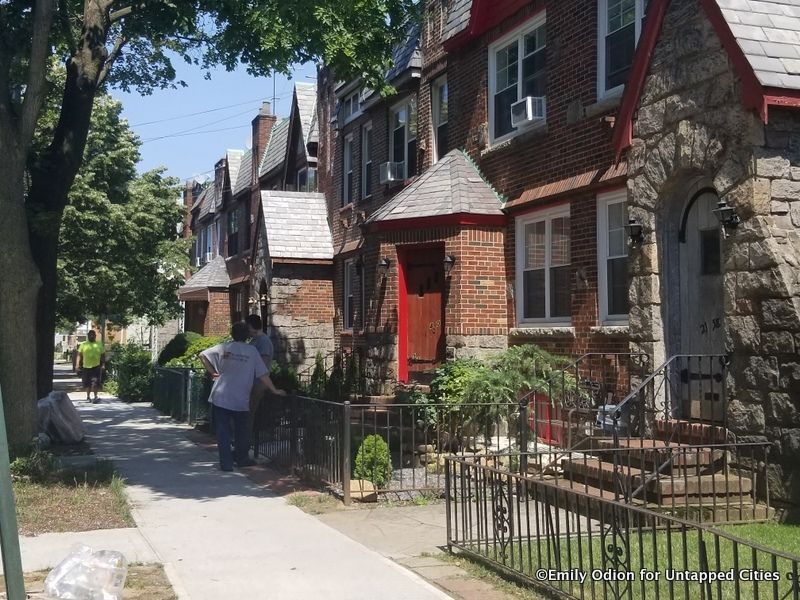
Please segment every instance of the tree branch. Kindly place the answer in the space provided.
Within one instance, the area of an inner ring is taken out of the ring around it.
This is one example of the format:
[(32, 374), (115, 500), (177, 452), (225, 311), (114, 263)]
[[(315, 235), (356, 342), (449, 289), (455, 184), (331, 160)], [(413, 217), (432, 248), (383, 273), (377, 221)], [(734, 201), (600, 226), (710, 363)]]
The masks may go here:
[(109, 53), (102, 67), (98, 80), (98, 87), (102, 85), (106, 80), (115, 61), (120, 55), (124, 46), (128, 40), (121, 32), (116, 40), (112, 49)]
[(68, 8), (67, 5), (67, 0), (58, 0), (59, 12), (59, 16), (66, 38), (70, 55), (74, 55), (77, 51), (77, 46), (70, 21)]
[(118, 10), (112, 11), (109, 16), (109, 19), (112, 24), (117, 22), (132, 14), (138, 9), (144, 8), (146, 6), (146, 2), (143, 2), (131, 4), (122, 8)]
[(35, 127), (44, 98), (44, 92), (46, 80), (47, 60), (49, 49), (49, 40), (53, 18), (53, 0), (36, 0), (34, 10), (33, 32), (26, 90), (21, 112), (21, 125), (20, 130), (21, 146), (26, 152), (33, 137)]

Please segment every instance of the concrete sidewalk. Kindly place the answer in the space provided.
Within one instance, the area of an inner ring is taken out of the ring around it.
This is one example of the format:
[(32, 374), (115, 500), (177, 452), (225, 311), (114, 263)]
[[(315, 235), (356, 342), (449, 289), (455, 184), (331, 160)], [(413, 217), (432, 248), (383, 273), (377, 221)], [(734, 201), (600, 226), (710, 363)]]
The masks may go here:
[[(339, 600), (420, 600), (449, 598), (420, 577), (288, 504), (282, 498), (270, 495), (239, 472), (223, 473), (218, 470), (215, 457), (190, 442), (185, 435), (188, 429), (161, 416), (150, 408), (105, 400), (99, 404), (76, 403), (88, 428), (91, 445), (98, 456), (112, 459), (128, 482), (128, 491), (139, 530), (164, 566), (180, 597), (193, 600), (246, 599), (302, 599), (322, 596)], [(81, 394), (73, 394), (73, 400), (81, 400)]]

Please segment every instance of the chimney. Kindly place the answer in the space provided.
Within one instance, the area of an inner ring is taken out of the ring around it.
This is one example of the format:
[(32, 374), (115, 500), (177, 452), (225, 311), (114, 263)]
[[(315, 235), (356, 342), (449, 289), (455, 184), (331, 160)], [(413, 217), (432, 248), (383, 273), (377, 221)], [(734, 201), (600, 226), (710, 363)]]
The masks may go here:
[(191, 223), (191, 209), (197, 197), (197, 185), (196, 180), (192, 179), (186, 181), (183, 193), (183, 202), (185, 210), (184, 215), (184, 221), (183, 236), (187, 238), (192, 238)]
[(253, 172), (253, 177), (252, 182), (257, 183), (259, 167), (263, 154), (268, 142), (272, 128), (276, 122), (277, 118), (272, 112), (271, 103), (264, 101), (258, 115), (252, 120), (252, 146), (253, 158), (252, 162)]

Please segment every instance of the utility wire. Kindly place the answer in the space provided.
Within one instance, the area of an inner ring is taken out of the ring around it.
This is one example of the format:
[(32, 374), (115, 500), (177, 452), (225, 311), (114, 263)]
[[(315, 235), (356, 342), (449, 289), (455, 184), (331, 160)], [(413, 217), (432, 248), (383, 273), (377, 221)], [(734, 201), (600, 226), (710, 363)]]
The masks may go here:
[(143, 141), (151, 141), (168, 137), (172, 137), (191, 132), (224, 122), (252, 112), (252, 108), (211, 122), (210, 122), (188, 128), (188, 129), (181, 130), (153, 138), (149, 138)]
[(239, 129), (250, 128), (250, 125), (244, 125), (240, 126), (237, 126), (225, 128), (202, 131), (198, 131), (187, 133), (179, 133), (163, 136), (142, 141), (142, 144), (154, 141), (157, 141), (165, 139), (189, 136), (228, 131)]

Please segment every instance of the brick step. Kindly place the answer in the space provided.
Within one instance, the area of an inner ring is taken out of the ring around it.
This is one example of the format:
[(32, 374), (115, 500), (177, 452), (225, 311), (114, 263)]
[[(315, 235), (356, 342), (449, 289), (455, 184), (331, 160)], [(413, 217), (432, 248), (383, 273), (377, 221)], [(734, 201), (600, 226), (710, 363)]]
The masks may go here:
[(719, 444), (728, 442), (727, 430), (721, 426), (708, 423), (678, 419), (656, 419), (654, 423), (654, 438), (665, 440), (670, 439), (674, 442), (684, 444)]
[[(627, 465), (630, 456), (631, 462), (643, 460), (649, 470), (654, 470), (662, 465), (672, 457), (671, 463), (662, 472), (676, 471), (682, 469), (693, 471), (703, 467), (707, 467), (724, 458), (725, 454), (724, 450), (698, 449), (689, 449), (684, 445), (662, 440), (642, 438), (619, 439), (619, 447), (624, 450), (619, 453), (620, 460)], [(608, 438), (591, 438), (588, 452), (595, 450), (613, 450), (615, 446), (614, 441)], [(606, 460), (610, 460), (610, 452), (603, 452), (600, 456), (604, 456)]]
[[(752, 480), (722, 473), (698, 475), (683, 471), (673, 476), (663, 474), (649, 483), (647, 487), (647, 496), (655, 501), (665, 501), (667, 497), (702, 496), (710, 495), (736, 497), (744, 497), (752, 491)], [(562, 459), (561, 466), (563, 471), (604, 488), (613, 488), (615, 469), (613, 462), (588, 457), (582, 460)], [(638, 488), (653, 472), (646, 470), (646, 462), (632, 460), (616, 467), (617, 471), (624, 479), (626, 485), (631, 488)]]

